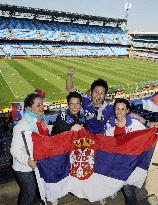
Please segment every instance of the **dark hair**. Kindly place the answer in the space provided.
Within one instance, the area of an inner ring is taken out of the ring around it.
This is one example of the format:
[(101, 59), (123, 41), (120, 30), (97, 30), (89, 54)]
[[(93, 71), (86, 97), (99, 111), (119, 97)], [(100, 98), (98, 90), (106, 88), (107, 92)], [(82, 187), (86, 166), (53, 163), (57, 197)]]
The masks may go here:
[(102, 79), (98, 79), (94, 81), (91, 85), (91, 92), (93, 92), (93, 90), (94, 90), (96, 86), (101, 86), (105, 88), (105, 94), (107, 94), (108, 90), (108, 86), (107, 81), (106, 81)]
[(70, 99), (73, 98), (77, 98), (81, 101), (79, 102), (82, 102), (82, 96), (77, 92), (71, 92), (67, 95), (66, 100), (67, 98), (67, 103), (69, 104)]
[(29, 94), (28, 94), (24, 101), (24, 108), (31, 107), (33, 105), (35, 97), (36, 98), (41, 98), (41, 96), (37, 93), (31, 93)]
[(128, 101), (129, 100), (127, 100), (123, 98), (117, 98), (115, 101), (113, 106), (115, 110), (115, 108), (117, 103), (124, 103), (126, 105), (127, 109), (130, 109), (130, 105)]

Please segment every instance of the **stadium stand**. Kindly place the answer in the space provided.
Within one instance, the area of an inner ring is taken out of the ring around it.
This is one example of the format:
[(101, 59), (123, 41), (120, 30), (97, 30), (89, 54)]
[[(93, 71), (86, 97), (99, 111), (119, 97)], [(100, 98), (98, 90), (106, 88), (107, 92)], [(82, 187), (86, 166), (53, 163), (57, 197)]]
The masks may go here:
[(155, 61), (157, 62), (158, 60), (158, 33), (136, 32), (132, 32), (134, 33), (129, 33), (131, 41), (132, 46), (131, 47), (131, 52), (130, 52), (133, 57), (144, 59)]
[(87, 15), (43, 9), (39, 9), (6, 5), (0, 4), (0, 57), (11, 58), (40, 57), (85, 57), (113, 57), (131, 57), (150, 60), (154, 61), (158, 61), (158, 33), (133, 32), (127, 35), (121, 28), (122, 24), (126, 23), (126, 19), (118, 19)]
[[(0, 5), (0, 57), (9, 57), (44, 56), (48, 57), (73, 56), (77, 57), (81, 56), (128, 56), (128, 48), (130, 43), (127, 37), (121, 28), (121, 24), (127, 21), (124, 19), (117, 19), (92, 16), (61, 12), (47, 10), (5, 5)], [(113, 26), (109, 26), (108, 24), (113, 24)]]
[(12, 131), (13, 125), (12, 127), (12, 122), (11, 118), (9, 118), (5, 116), (0, 115), (0, 184), (6, 183), (14, 180), (14, 173), (12, 167), (12, 158), (10, 152), (10, 147), (12, 139)]

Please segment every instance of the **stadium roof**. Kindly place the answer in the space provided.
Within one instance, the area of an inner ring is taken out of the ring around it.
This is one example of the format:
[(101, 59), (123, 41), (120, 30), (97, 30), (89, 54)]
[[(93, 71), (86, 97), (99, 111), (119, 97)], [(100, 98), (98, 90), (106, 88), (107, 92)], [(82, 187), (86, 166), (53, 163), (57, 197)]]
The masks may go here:
[(149, 36), (148, 37), (152, 36), (156, 36), (157, 37), (158, 36), (158, 32), (139, 32), (135, 31), (133, 32), (129, 32), (130, 35), (145, 36)]
[(12, 17), (34, 19), (42, 20), (57, 21), (70, 22), (72, 23), (83, 22), (87, 24), (92, 23), (102, 23), (103, 26), (107, 24), (112, 23), (117, 25), (121, 25), (121, 24), (126, 22), (126, 19), (110, 18), (82, 14), (72, 13), (59, 11), (44, 9), (35, 8), (27, 7), (23, 7), (12, 5), (0, 4), (0, 16), (8, 17)]

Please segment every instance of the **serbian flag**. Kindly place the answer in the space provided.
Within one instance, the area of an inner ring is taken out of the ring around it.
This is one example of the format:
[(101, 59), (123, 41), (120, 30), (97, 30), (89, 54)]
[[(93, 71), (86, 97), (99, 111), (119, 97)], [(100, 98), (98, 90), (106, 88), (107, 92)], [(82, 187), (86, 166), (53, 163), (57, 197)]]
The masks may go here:
[(156, 129), (152, 128), (123, 135), (120, 137), (114, 137), (102, 135), (95, 135), (83, 129), (77, 132), (72, 131), (68, 131), (52, 137), (39, 134), (32, 132), (33, 152), (34, 159), (37, 160), (37, 164), (36, 175), (41, 196), (44, 201), (54, 201), (70, 192), (80, 198), (85, 198), (92, 202), (98, 201), (107, 197), (112, 196), (122, 188), (126, 184), (134, 185), (141, 188), (145, 180), (156, 142)]
[(22, 119), (24, 107), (24, 103), (22, 102), (15, 102), (17, 103), (12, 103), (12, 115), (13, 121), (18, 121)]
[(153, 95), (142, 100), (143, 105), (143, 109), (154, 112), (158, 112), (158, 92)]

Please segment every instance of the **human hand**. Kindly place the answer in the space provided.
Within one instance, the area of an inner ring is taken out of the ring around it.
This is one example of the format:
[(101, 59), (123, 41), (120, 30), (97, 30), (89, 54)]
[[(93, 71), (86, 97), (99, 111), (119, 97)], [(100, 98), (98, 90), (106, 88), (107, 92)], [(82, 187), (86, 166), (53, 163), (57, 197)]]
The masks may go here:
[(37, 164), (37, 162), (31, 159), (28, 159), (28, 165), (34, 170), (36, 168)]
[(75, 70), (73, 67), (68, 67), (67, 71), (67, 75), (73, 76), (72, 75), (74, 74)]
[(154, 128), (152, 127), (158, 128), (158, 122), (148, 122), (147, 125), (149, 128)]
[(82, 129), (83, 127), (83, 125), (75, 124), (75, 125), (71, 127), (71, 131), (78, 131)]

